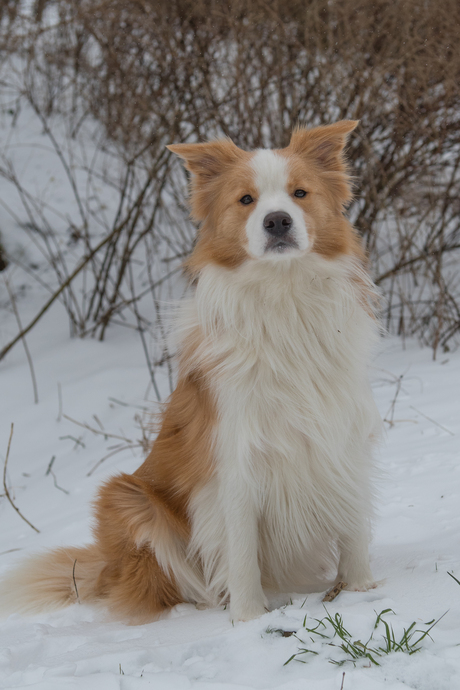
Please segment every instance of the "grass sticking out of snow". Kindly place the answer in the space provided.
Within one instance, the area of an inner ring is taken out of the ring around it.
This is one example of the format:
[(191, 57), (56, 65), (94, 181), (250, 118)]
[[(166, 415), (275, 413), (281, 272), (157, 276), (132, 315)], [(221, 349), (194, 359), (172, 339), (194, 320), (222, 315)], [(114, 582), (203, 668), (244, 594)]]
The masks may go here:
[[(303, 646), (285, 662), (285, 666), (294, 660), (307, 664), (307, 660), (298, 657), (311, 655), (318, 656), (324, 645), (334, 647), (344, 652), (339, 659), (329, 658), (330, 663), (340, 666), (350, 661), (355, 667), (359, 661), (367, 661), (376, 666), (381, 666), (377, 659), (394, 652), (401, 652), (411, 655), (422, 650), (422, 642), (427, 638), (432, 639), (430, 632), (445, 614), (439, 618), (422, 624), (423, 629), (419, 628), (415, 620), (397, 636), (392, 625), (385, 620), (384, 616), (395, 612), (389, 608), (382, 610), (376, 617), (375, 623), (369, 639), (364, 643), (360, 640), (354, 640), (351, 634), (344, 625), (343, 616), (336, 612), (333, 617), (324, 606), (327, 615), (321, 619), (310, 619), (316, 624), (311, 624), (305, 616), (302, 626), (303, 630), (294, 635), (304, 646), (306, 642), (298, 635), (307, 633), (311, 643), (310, 647)], [(381, 633), (381, 640), (380, 645), (374, 638), (377, 633)], [(280, 632), (277, 630), (267, 630), (267, 632)]]
[(446, 573), (454, 580), (455, 580), (456, 583), (460, 585), (460, 580), (456, 578), (453, 574), (454, 573), (448, 572)]

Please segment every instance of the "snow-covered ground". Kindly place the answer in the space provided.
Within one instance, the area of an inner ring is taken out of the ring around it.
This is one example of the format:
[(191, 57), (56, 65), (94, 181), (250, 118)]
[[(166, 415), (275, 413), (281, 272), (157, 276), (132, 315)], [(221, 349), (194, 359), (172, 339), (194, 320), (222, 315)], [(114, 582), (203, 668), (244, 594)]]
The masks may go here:
[[(422, 650), (412, 655), (401, 652), (376, 657), (379, 667), (366, 660), (339, 666), (331, 662), (346, 659), (338, 638), (322, 637), (306, 631), (326, 616), (321, 592), (304, 595), (288, 593), (271, 601), (273, 610), (258, 620), (233, 626), (225, 609), (197, 610), (191, 605), (179, 605), (164, 620), (134, 628), (111, 620), (83, 605), (32, 618), (14, 615), (0, 623), (0, 685), (5, 688), (128, 690), (151, 687), (157, 690), (229, 690), (234, 689), (341, 690), (457, 690), (460, 686), (460, 586), (449, 573), (460, 579), (460, 351), (439, 355), (435, 362), (429, 349), (420, 349), (416, 343), (385, 339), (371, 371), (375, 396), (385, 422), (386, 435), (379, 452), (375, 528), (371, 551), (372, 568), (380, 587), (367, 593), (342, 592), (326, 609), (331, 615), (340, 614), (352, 640), (368, 640), (378, 613), (389, 608), (383, 619), (393, 626), (397, 640), (414, 621), (416, 629), (427, 630), (425, 623), (446, 614), (421, 643)], [(100, 483), (116, 471), (133, 471), (142, 461), (140, 419), (145, 426), (149, 413), (156, 410), (140, 340), (135, 330), (110, 327), (106, 341), (69, 339), (67, 316), (57, 302), (27, 337), (37, 377), (39, 402), (35, 404), (28, 365), (21, 342), (0, 363), (0, 470), (5, 459), (12, 422), (14, 426), (6, 482), (18, 509), (41, 532), (37, 533), (21, 519), (4, 496), (0, 498), (0, 577), (24, 556), (47, 547), (84, 544), (91, 539), (91, 501)], [(17, 300), (23, 324), (27, 324), (48, 295), (17, 269), (7, 269), (12, 288), (27, 295)], [(42, 150), (41, 157), (23, 158), (24, 171), (46, 184), (49, 194), (67, 210), (68, 193), (55, 194), (62, 184)], [(0, 348), (16, 334), (17, 326), (8, 304), (8, 295), (0, 275)], [(10, 217), (2, 210), (1, 227), (8, 248), (30, 260), (31, 254)], [(7, 186), (0, 185), (0, 197), (17, 208)], [(374, 633), (373, 647), (382, 646), (383, 623)], [(165, 396), (169, 389), (166, 371), (157, 380)], [(284, 665), (301, 647), (311, 650)], [(97, 434), (75, 421), (109, 435)], [(327, 635), (330, 628), (317, 629)]]

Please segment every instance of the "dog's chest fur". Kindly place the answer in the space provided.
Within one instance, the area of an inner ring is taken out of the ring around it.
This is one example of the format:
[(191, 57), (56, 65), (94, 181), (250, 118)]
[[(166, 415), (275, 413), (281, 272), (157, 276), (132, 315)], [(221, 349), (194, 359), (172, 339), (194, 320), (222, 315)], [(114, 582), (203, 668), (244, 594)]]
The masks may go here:
[[(247, 265), (233, 272), (210, 266), (201, 276), (195, 297), (189, 304), (184, 318), (188, 328), (199, 328), (204, 336), (200, 350), (196, 352), (196, 363), (203, 367), (216, 402), (218, 417), (215, 439), (215, 475), (208, 485), (192, 500), (192, 550), (200, 554), (210, 586), (218, 592), (226, 580), (223, 507), (227, 501), (237, 501), (245, 494), (244, 510), (254, 510), (259, 521), (259, 560), (265, 582), (280, 584), (290, 575), (310, 570), (311, 577), (332, 563), (335, 540), (341, 531), (354, 529), (345, 516), (351, 513), (343, 503), (354, 499), (368, 503), (369, 437), (380, 425), (367, 380), (367, 366), (377, 330), (374, 320), (360, 304), (352, 275), (358, 270), (349, 259), (333, 261), (310, 255), (293, 261)], [(315, 567), (307, 561), (312, 550), (316, 550)]]

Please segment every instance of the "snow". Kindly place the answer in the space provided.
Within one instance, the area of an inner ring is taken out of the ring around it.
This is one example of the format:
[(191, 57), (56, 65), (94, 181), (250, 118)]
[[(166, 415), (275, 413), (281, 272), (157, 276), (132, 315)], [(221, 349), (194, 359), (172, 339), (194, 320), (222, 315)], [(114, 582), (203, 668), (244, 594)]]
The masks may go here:
[[(14, 615), (0, 622), (0, 687), (42, 690), (135, 690), (150, 687), (160, 690), (237, 690), (250, 689), (305, 690), (452, 690), (460, 688), (460, 586), (448, 573), (460, 578), (460, 416), (459, 411), (460, 351), (440, 355), (433, 362), (431, 350), (419, 348), (416, 342), (384, 339), (371, 372), (375, 397), (385, 422), (386, 433), (378, 453), (375, 526), (370, 561), (379, 587), (366, 593), (342, 592), (326, 609), (332, 616), (340, 612), (353, 640), (368, 640), (377, 614), (386, 608), (395, 611), (384, 616), (398, 635), (414, 621), (422, 631), (424, 623), (443, 616), (417, 654), (394, 653), (379, 659), (380, 667), (365, 663), (334, 665), (329, 661), (344, 659), (343, 651), (320, 641), (312, 643), (302, 626), (306, 614), (310, 624), (326, 615), (320, 591), (307, 594), (285, 593), (271, 599), (272, 610), (258, 620), (233, 625), (225, 609), (199, 610), (188, 604), (177, 605), (164, 619), (144, 626), (128, 626), (84, 605), (30, 618)], [(119, 471), (132, 472), (143, 460), (138, 414), (145, 425), (156, 406), (139, 337), (134, 330), (110, 327), (106, 341), (70, 339), (64, 308), (57, 302), (27, 336), (38, 383), (39, 404), (34, 404), (30, 372), (21, 342), (0, 363), (0, 464), (4, 464), (11, 423), (15, 423), (6, 480), (17, 507), (41, 532), (37, 533), (18, 516), (4, 496), (0, 498), (0, 577), (25, 556), (42, 549), (87, 543), (91, 537), (91, 501), (101, 481)], [(47, 297), (46, 290), (34, 284), (16, 267), (7, 273), (15, 290), (24, 283), (27, 297), (17, 300), (23, 324), (27, 324)], [(0, 347), (8, 342), (18, 330), (0, 279)], [(1, 209), (5, 246), (17, 246), (27, 259), (34, 255), (13, 221)], [(48, 183), (54, 165), (48, 158), (36, 161), (28, 173)], [(318, 652), (300, 657), (308, 663), (285, 662), (304, 645)], [(67, 419), (64, 415), (79, 422), (127, 440), (105, 437)], [(167, 372), (158, 372), (158, 382), (164, 396), (169, 392)], [(297, 636), (283, 636), (275, 630), (295, 631)], [(69, 193), (62, 188), (64, 206)], [(98, 461), (119, 449), (95, 468)], [(52, 472), (47, 472), (53, 455)]]

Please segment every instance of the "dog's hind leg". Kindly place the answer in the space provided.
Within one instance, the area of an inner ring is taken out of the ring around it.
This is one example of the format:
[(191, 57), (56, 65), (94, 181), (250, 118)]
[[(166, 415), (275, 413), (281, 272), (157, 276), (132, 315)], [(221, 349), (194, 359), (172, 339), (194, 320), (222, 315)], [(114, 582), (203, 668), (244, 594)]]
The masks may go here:
[(157, 618), (161, 613), (184, 600), (180, 592), (169, 564), (156, 555), (156, 550), (160, 548), (162, 553), (173, 553), (186, 544), (189, 528), (187, 523), (173, 512), (157, 494), (151, 483), (132, 475), (120, 475), (112, 479), (101, 488), (96, 505), (96, 523), (95, 530), (96, 542), (106, 564), (98, 579), (97, 594), (103, 604), (114, 613), (137, 623)]

